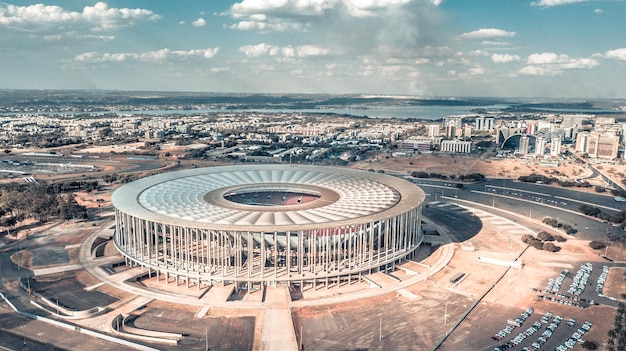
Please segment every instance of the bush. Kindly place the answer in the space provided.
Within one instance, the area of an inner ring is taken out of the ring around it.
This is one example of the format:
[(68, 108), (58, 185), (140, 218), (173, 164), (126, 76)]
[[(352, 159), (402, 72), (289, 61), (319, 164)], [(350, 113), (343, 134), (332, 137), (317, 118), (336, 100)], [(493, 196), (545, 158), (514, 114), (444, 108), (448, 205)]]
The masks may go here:
[(589, 244), (589, 246), (593, 249), (600, 250), (598, 249), (603, 249), (607, 246), (602, 242), (598, 241), (591, 241)]
[(522, 241), (523, 242), (527, 244), (531, 244), (532, 242), (536, 240), (537, 239), (533, 236), (529, 234), (524, 234), (526, 235), (522, 235), (521, 239)]
[(601, 210), (599, 208), (587, 205), (581, 205), (579, 208), (580, 211), (584, 214), (590, 216), (596, 216), (601, 213)]
[(554, 239), (554, 237), (550, 234), (544, 231), (542, 231), (538, 233), (537, 238), (538, 240), (543, 241), (553, 241)]
[(555, 219), (548, 217), (547, 217), (543, 219), (543, 223), (544, 223), (553, 227), (558, 227), (558, 221)]
[(558, 242), (564, 242), (568, 240), (564, 237), (559, 235), (553, 235), (554, 240)]
[(562, 227), (566, 234), (573, 234), (575, 231), (572, 226), (568, 224), (564, 224)]
[(556, 252), (560, 251), (560, 247), (559, 247), (554, 244), (550, 242), (547, 242), (543, 244), (543, 249), (550, 252)]
[(601, 186), (595, 186), (594, 190), (596, 191), (594, 192), (600, 193), (604, 193), (606, 190), (607, 189)]
[(595, 342), (587, 340), (586, 340), (582, 343), (582, 347), (585, 349), (590, 350), (595, 350), (599, 347), (598, 346)]
[(530, 245), (535, 248), (539, 250), (543, 250), (544, 248), (544, 243), (538, 240), (534, 240)]

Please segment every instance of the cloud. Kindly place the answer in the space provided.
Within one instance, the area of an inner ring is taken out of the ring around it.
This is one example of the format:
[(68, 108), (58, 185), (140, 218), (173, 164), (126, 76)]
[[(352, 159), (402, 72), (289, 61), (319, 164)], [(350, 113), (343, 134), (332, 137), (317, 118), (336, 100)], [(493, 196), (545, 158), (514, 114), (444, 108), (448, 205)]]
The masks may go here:
[(106, 53), (88, 52), (77, 55), (74, 59), (75, 62), (84, 63), (122, 62), (127, 61), (152, 62), (164, 62), (170, 60), (177, 60), (186, 59), (194, 57), (210, 59), (218, 53), (219, 48), (197, 49), (185, 51), (174, 51), (166, 48), (161, 50), (138, 53)]
[(160, 16), (147, 9), (111, 8), (104, 2), (99, 2), (92, 6), (85, 6), (81, 12), (69, 11), (59, 6), (39, 4), (24, 6), (19, 6), (8, 4), (0, 4), (0, 25), (14, 30), (46, 31), (52, 28), (65, 29), (69, 27), (86, 27), (93, 31), (113, 30), (134, 25), (136, 21), (145, 21), (158, 20)]
[(581, 69), (591, 69), (596, 67), (599, 65), (598, 61), (592, 58), (571, 58), (567, 55), (563, 54), (549, 53), (530, 54), (527, 60), (528, 67), (527, 65), (518, 72), (523, 75), (534, 75), (539, 76), (543, 75), (548, 76), (560, 75), (564, 70)]
[(508, 42), (498, 41), (493, 41), (485, 40), (480, 42), (481, 45), (490, 46), (508, 46), (512, 44)]
[(262, 32), (274, 32), (297, 31), (302, 30), (303, 26), (298, 23), (278, 22), (270, 23), (272, 22), (256, 21), (240, 21), (228, 27), (231, 29), (244, 30), (254, 30)]
[(475, 31), (464, 33), (459, 36), (462, 39), (468, 39), (472, 40), (477, 39), (486, 39), (502, 37), (514, 37), (516, 34), (516, 32), (511, 32), (500, 29), (494, 28), (482, 28), (484, 29), (479, 29)]
[(249, 45), (240, 47), (239, 51), (243, 52), (248, 57), (256, 57), (269, 56), (289, 58), (301, 58), (315, 56), (324, 56), (330, 54), (329, 50), (321, 47), (309, 45), (297, 46), (289, 46), (279, 47), (262, 43), (257, 45)]
[(558, 55), (554, 53), (542, 53), (540, 54), (532, 54), (528, 57), (527, 62), (529, 64), (549, 64), (566, 62), (569, 59), (567, 55)]
[(305, 30), (313, 23), (338, 20), (348, 20), (358, 18), (368, 18), (382, 16), (396, 9), (407, 7), (422, 6), (437, 8), (443, 0), (245, 0), (232, 5), (229, 10), (221, 14), (237, 20), (238, 22), (228, 27), (232, 29), (245, 30), (270, 31)]
[(506, 54), (494, 54), (490, 57), (494, 63), (507, 63), (516, 62), (521, 60), (520, 56), (516, 55)]
[(192, 22), (192, 25), (197, 27), (201, 27), (206, 25), (207, 24), (206, 20), (202, 18), (198, 18), (198, 19)]
[(526, 66), (519, 70), (519, 74), (523, 75), (536, 76), (554, 76), (560, 74), (562, 71), (552, 69), (547, 67), (535, 66)]
[(589, 0), (541, 0), (537, 2), (531, 2), (531, 6), (549, 7), (556, 6), (565, 5), (584, 2)]
[(594, 9), (594, 13), (595, 13), (599, 14), (605, 12), (601, 9), (599, 8), (595, 8), (597, 9)]
[(626, 61), (626, 48), (621, 48), (619, 49), (611, 50), (607, 51), (604, 55), (600, 55), (608, 59), (610, 59), (620, 61)]

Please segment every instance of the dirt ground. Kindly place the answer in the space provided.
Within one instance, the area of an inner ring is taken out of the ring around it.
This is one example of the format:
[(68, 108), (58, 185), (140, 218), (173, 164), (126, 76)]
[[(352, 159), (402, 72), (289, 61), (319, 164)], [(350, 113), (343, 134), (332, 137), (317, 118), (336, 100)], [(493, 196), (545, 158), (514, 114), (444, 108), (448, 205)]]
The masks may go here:
[[(455, 156), (431, 154), (420, 154), (409, 157), (393, 158), (378, 157), (372, 160), (358, 163), (352, 168), (383, 170), (387, 172), (410, 174), (415, 171), (433, 172), (448, 175), (458, 175), (474, 173), (480, 173), (489, 178), (498, 177), (516, 178), (522, 175), (528, 175), (532, 173), (536, 173), (559, 178), (581, 178), (591, 174), (586, 165), (575, 164), (570, 161), (561, 162), (558, 167), (542, 166), (538, 160), (526, 160), (505, 158), (501, 159), (485, 159), (468, 156)], [(626, 171), (626, 166), (612, 166), (622, 171)]]

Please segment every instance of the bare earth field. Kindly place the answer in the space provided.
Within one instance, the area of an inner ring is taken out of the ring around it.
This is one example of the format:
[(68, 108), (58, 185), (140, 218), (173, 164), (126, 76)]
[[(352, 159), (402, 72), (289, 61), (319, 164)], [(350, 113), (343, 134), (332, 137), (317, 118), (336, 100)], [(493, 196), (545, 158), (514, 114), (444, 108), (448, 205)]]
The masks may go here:
[[(382, 170), (393, 173), (408, 174), (415, 171), (433, 172), (448, 175), (457, 175), (475, 173), (480, 173), (488, 177), (502, 177), (515, 179), (520, 176), (535, 173), (559, 177), (580, 178), (591, 174), (585, 165), (574, 164), (569, 161), (562, 162), (558, 167), (541, 166), (538, 161), (532, 160), (508, 159), (484, 159), (466, 156), (454, 156), (430, 154), (421, 154), (402, 158), (392, 158), (378, 157), (370, 161), (365, 161), (357, 164), (352, 168)], [(623, 166), (613, 166), (624, 168)]]

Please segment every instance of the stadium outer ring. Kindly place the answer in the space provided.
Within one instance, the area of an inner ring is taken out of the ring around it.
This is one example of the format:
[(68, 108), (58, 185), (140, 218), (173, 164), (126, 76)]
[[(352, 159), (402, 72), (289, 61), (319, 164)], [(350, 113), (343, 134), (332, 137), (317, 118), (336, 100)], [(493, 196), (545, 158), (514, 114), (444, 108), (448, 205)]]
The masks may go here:
[[(254, 165), (199, 168), (155, 175), (126, 184), (113, 193), (112, 200), (116, 215), (115, 246), (130, 264), (145, 267), (149, 275), (200, 287), (216, 283), (245, 282), (250, 287), (261, 284), (274, 286), (278, 283), (322, 284), (329, 285), (362, 278), (363, 274), (394, 268), (395, 264), (413, 255), (422, 242), (421, 209), (426, 195), (419, 187), (405, 180), (380, 173), (316, 166)], [(228, 201), (223, 195), (234, 190), (250, 195), (256, 191), (295, 193), (314, 193), (318, 198), (310, 202), (291, 205), (262, 206)]]

